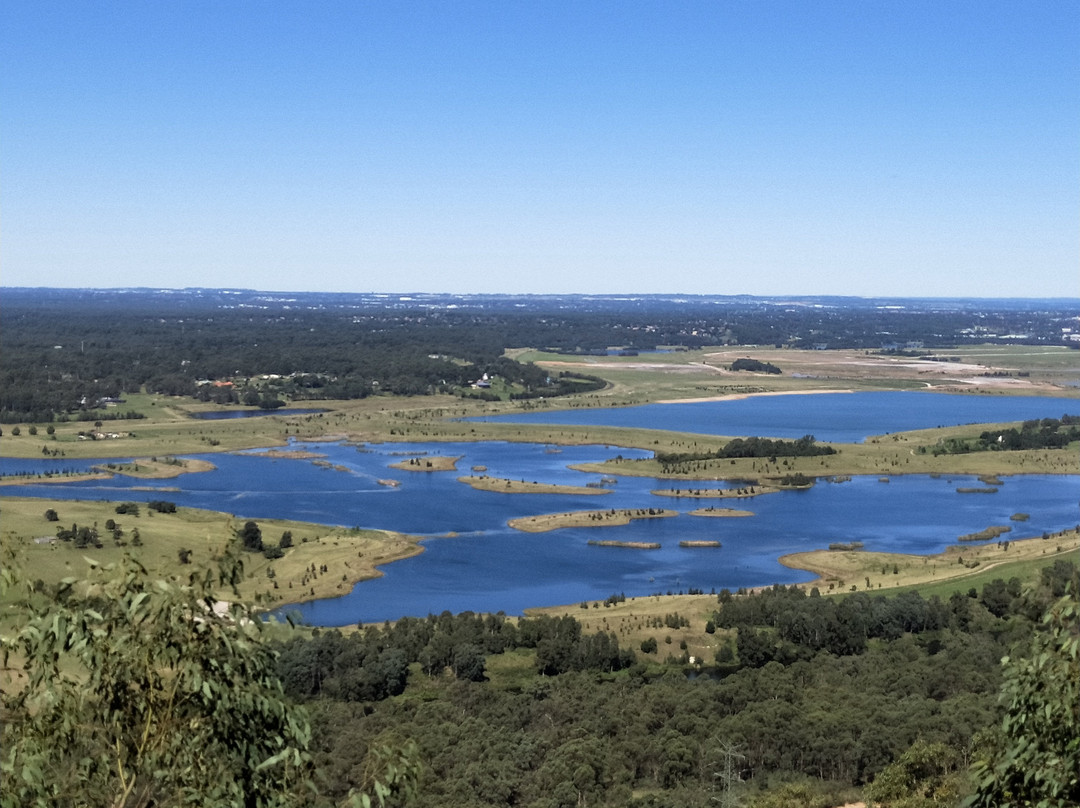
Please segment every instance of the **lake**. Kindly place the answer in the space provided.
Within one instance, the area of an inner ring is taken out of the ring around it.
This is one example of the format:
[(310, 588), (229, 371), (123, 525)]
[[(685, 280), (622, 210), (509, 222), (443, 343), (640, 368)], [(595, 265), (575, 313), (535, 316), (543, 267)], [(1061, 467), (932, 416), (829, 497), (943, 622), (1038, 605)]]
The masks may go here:
[(810, 434), (820, 441), (858, 443), (873, 435), (943, 426), (1056, 418), (1067, 413), (1080, 415), (1080, 399), (1058, 397), (970, 395), (946, 394), (923, 391), (876, 392), (769, 395), (745, 398), (604, 408), (544, 411), (466, 419), (493, 422), (677, 430), (683, 432), (727, 436), (753, 436), (794, 439)]
[[(996, 524), (1015, 524), (1012, 539), (1073, 527), (1078, 521), (1076, 476), (1008, 476), (994, 495), (960, 494), (957, 487), (983, 485), (970, 477), (893, 476), (888, 485), (871, 476), (738, 501), (738, 506), (755, 512), (748, 518), (703, 518), (688, 514), (698, 506), (735, 503), (657, 497), (650, 490), (675, 487), (676, 482), (643, 478), (620, 478), (608, 495), (508, 494), (478, 491), (456, 480), (476, 465), (486, 466), (489, 476), (578, 485), (600, 481), (600, 475), (573, 471), (569, 464), (649, 455), (639, 450), (600, 445), (564, 447), (558, 452), (542, 445), (495, 442), (434, 444), (379, 444), (293, 443), (293, 448), (320, 453), (340, 471), (300, 459), (273, 458), (260, 452), (197, 455), (217, 465), (216, 471), (157, 481), (125, 478), (77, 483), (22, 486), (5, 493), (63, 499), (168, 500), (184, 506), (231, 512), (242, 518), (291, 518), (325, 524), (382, 528), (423, 536), (424, 554), (385, 566), (383, 578), (358, 584), (348, 596), (289, 607), (312, 625), (338, 625), (464, 610), (519, 614), (527, 607), (601, 599), (618, 592), (632, 596), (694, 588), (703, 590), (806, 581), (813, 576), (781, 566), (776, 559), (784, 553), (825, 547), (832, 542), (864, 541), (865, 549), (917, 553), (937, 552), (954, 543), (957, 537)], [(663, 507), (681, 511), (678, 517), (635, 522), (623, 527), (583, 528), (528, 535), (506, 527), (509, 518), (570, 510)], [(411, 473), (388, 469), (391, 463), (428, 454), (462, 456), (456, 472)], [(0, 473), (86, 467), (94, 462), (0, 459)], [(659, 551), (589, 546), (592, 538), (661, 543)], [(682, 540), (720, 540), (722, 549), (679, 548)], [(1012, 523), (1008, 517), (1020, 511), (1031, 514), (1027, 523)], [(397, 489), (378, 484), (379, 478), (401, 480)], [(155, 492), (179, 485), (183, 491)]]

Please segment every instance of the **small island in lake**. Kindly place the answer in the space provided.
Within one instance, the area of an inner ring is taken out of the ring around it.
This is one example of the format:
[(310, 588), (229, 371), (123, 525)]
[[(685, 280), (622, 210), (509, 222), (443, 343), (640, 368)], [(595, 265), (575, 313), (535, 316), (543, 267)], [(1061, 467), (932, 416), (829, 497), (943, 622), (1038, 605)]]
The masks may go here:
[(447, 456), (438, 456), (415, 457), (390, 464), (389, 467), (398, 470), (422, 472), (455, 471), (457, 463), (462, 456), (451, 457)]
[(567, 512), (511, 519), (508, 523), (510, 527), (526, 532), (542, 532), (571, 527), (624, 526), (634, 520), (677, 516), (678, 512), (665, 509), (643, 508), (641, 509), (620, 509)]
[(590, 486), (575, 486), (543, 483), (490, 477), (486, 475), (480, 476), (459, 476), (458, 481), (469, 485), (475, 489), (500, 493), (547, 494), (590, 495), (610, 494), (611, 490)]
[(705, 499), (710, 498), (733, 498), (737, 499), (754, 497), (760, 495), (779, 491), (779, 487), (754, 484), (750, 486), (740, 488), (718, 489), (709, 488), (699, 489), (655, 489), (650, 492), (656, 496), (664, 496), (678, 498)]
[(755, 515), (752, 511), (729, 508), (717, 508), (713, 505), (706, 508), (699, 508), (689, 512), (692, 516), (715, 517), (749, 517)]

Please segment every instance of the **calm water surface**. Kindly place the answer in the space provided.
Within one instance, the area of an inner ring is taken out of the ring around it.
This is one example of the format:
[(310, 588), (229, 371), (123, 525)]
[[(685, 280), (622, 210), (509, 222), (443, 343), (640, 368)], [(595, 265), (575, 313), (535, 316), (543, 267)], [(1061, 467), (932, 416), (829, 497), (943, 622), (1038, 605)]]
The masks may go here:
[(810, 434), (822, 441), (857, 443), (872, 435), (935, 427), (1061, 417), (1064, 413), (1080, 414), (1080, 401), (1071, 398), (1022, 396), (954, 395), (928, 392), (908, 391), (761, 396), (717, 401), (643, 405), (618, 408), (577, 409), (496, 416), (471, 420), (582, 426), (610, 426), (652, 429), (667, 429), (711, 435), (754, 436), (794, 439)]
[(293, 416), (322, 413), (327, 411), (321, 408), (281, 408), (277, 409), (255, 409), (220, 411), (194, 413), (192, 417), (202, 420), (226, 420), (270, 416)]

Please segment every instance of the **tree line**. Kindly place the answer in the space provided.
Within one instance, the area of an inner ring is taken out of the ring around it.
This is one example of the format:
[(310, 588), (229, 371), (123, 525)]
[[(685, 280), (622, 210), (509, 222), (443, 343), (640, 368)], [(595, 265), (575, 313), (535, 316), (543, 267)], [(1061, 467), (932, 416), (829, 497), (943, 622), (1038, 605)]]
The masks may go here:
[[(45, 422), (101, 414), (96, 402), (140, 390), (255, 406), (286, 399), (353, 399), (381, 392), (412, 395), (462, 391), (485, 373), (496, 373), (516, 386), (518, 395), (558, 395), (582, 389), (583, 379), (553, 378), (539, 368), (502, 357), (508, 347), (529, 347), (574, 352), (621, 346), (639, 352), (670, 344), (690, 348), (744, 344), (847, 347), (877, 346), (887, 331), (889, 340), (923, 341), (928, 346), (970, 342), (966, 329), (1002, 327), (1001, 333), (1030, 333), (1036, 341), (1048, 341), (1062, 312), (987, 306), (910, 307), (885, 314), (869, 301), (838, 300), (826, 307), (783, 306), (760, 300), (730, 299), (720, 306), (712, 298), (619, 300), (596, 298), (491, 298), (401, 302), (346, 295), (298, 295), (285, 300), (257, 293), (222, 293), (210, 289), (168, 294), (149, 291), (5, 289), (5, 346), (0, 358), (0, 423)], [(209, 380), (253, 379), (275, 376), (237, 389), (197, 383)]]
[(805, 457), (837, 454), (837, 450), (832, 446), (817, 444), (814, 435), (806, 435), (794, 441), (757, 437), (735, 438), (718, 449), (692, 452), (659, 452), (654, 456), (666, 469), (673, 468), (685, 463), (715, 459), (748, 458)]
[(985, 451), (1010, 451), (1066, 448), (1069, 444), (1080, 440), (1080, 415), (1065, 414), (1060, 419), (1049, 418), (1024, 421), (1019, 428), (1012, 427), (1002, 430), (984, 430), (976, 439), (959, 437), (944, 439), (937, 445), (928, 449), (924, 447), (919, 448), (920, 453), (931, 452), (935, 454), (960, 454)]
[(478, 615), (468, 612), (457, 615), (447, 612), (424, 619), (404, 618), (391, 625), (366, 627), (362, 631), (345, 635), (336, 630), (317, 630), (312, 638), (294, 638), (279, 649), (278, 670), (287, 693), (298, 698), (325, 696), (344, 701), (378, 701), (405, 691), (410, 665), (416, 663), (427, 677), (440, 677), (448, 673), (457, 680), (478, 682), (485, 681), (485, 661), (491, 655), (522, 648), (535, 649), (535, 668), (541, 676), (554, 676), (571, 671), (610, 672), (625, 669), (636, 662), (633, 652), (620, 649), (617, 639), (610, 633), (583, 634), (580, 623), (571, 617), (540, 617), (511, 621), (504, 614)]

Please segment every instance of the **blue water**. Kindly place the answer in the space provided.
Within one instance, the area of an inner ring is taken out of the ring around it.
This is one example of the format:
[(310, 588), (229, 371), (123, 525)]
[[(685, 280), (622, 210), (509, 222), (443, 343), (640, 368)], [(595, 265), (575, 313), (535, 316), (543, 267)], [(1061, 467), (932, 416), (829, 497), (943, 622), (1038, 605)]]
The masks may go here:
[(194, 413), (192, 417), (202, 420), (225, 420), (269, 416), (292, 416), (314, 414), (326, 412), (323, 408), (280, 408), (278, 409), (256, 409), (204, 412)]
[(754, 436), (794, 439), (810, 434), (822, 441), (856, 443), (874, 435), (936, 427), (1060, 417), (1064, 414), (1080, 414), (1080, 401), (1075, 398), (961, 395), (908, 391), (763, 396), (716, 401), (642, 405), (617, 408), (577, 409), (486, 417), (468, 420), (537, 424), (628, 427), (646, 429), (669, 429), (683, 432), (728, 436)]
[[(695, 588), (705, 590), (808, 580), (809, 574), (784, 568), (776, 559), (784, 553), (824, 547), (833, 542), (863, 541), (866, 549), (921, 553), (941, 551), (962, 535), (993, 525), (1014, 525), (1010, 539), (1060, 530), (1079, 523), (1077, 477), (1044, 475), (1008, 477), (995, 495), (957, 494), (957, 487), (979, 485), (972, 477), (894, 476), (888, 484), (866, 477), (738, 501), (672, 499), (651, 495), (650, 490), (679, 486), (670, 481), (621, 477), (607, 495), (502, 494), (475, 490), (456, 480), (476, 465), (486, 465), (489, 476), (578, 485), (600, 481), (600, 475), (570, 470), (570, 464), (649, 454), (640, 450), (594, 445), (562, 448), (558, 453), (538, 444), (482, 443), (352, 445), (340, 443), (295, 444), (346, 470), (319, 467), (311, 460), (273, 458), (260, 453), (197, 455), (216, 464), (217, 470), (158, 482), (118, 477), (111, 480), (24, 486), (4, 493), (62, 499), (171, 500), (179, 505), (231, 512), (242, 518), (288, 518), (327, 524), (391, 529), (424, 537), (422, 555), (384, 566), (384, 577), (359, 584), (348, 596), (290, 607), (312, 624), (339, 625), (451, 610), (522, 612), (526, 607), (600, 599), (619, 591), (630, 596)], [(641, 507), (671, 508), (681, 512), (677, 517), (639, 521), (623, 527), (569, 529), (537, 534), (522, 533), (506, 526), (509, 518), (570, 510)], [(407, 472), (387, 468), (392, 462), (426, 453), (461, 456), (457, 472)], [(86, 467), (94, 462), (0, 459), (0, 473)], [(692, 517), (688, 511), (710, 505), (743, 507), (755, 513), (747, 518)], [(661, 542), (659, 551), (588, 546), (589, 538)], [(679, 540), (720, 539), (723, 549), (684, 549)], [(1019, 511), (1032, 515), (1027, 523), (1012, 523), (1008, 518)], [(400, 480), (400, 488), (381, 486), (380, 478)], [(180, 486), (182, 491), (157, 491)]]

